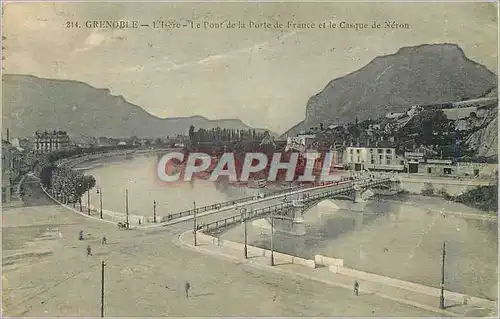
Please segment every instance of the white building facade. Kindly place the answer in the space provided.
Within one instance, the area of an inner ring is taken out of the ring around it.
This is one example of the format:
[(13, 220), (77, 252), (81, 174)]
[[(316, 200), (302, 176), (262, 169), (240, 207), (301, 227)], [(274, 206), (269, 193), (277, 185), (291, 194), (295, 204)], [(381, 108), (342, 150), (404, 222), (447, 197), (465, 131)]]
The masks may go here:
[(38, 154), (42, 154), (66, 150), (70, 148), (70, 141), (69, 137), (66, 132), (62, 131), (54, 131), (52, 132), (45, 132), (41, 133), (37, 132), (35, 135), (34, 148), (34, 152)]
[(376, 170), (399, 171), (404, 170), (404, 160), (398, 156), (397, 157), (395, 148), (381, 148), (359, 147), (346, 147), (344, 154), (344, 162), (349, 168), (357, 171), (364, 170)]

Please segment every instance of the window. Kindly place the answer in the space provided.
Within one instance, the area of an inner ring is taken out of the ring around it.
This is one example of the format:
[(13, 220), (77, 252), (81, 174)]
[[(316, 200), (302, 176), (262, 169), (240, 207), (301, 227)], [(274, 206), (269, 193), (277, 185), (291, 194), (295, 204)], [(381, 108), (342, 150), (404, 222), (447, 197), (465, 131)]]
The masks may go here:
[(389, 154), (391, 154), (391, 149), (386, 149), (386, 153)]
[(357, 162), (360, 162), (360, 158), (361, 157), (357, 156)]
[(390, 160), (393, 158), (390, 156), (386, 155), (386, 160)]
[(400, 165), (404, 165), (404, 161), (402, 159), (400, 162)]
[(350, 149), (350, 153), (353, 154), (353, 149)]
[(380, 155), (379, 158), (381, 162), (383, 159), (383, 155)]
[(383, 150), (381, 149), (379, 149), (377, 150), (379, 154), (383, 153)]
[(373, 153), (373, 149), (369, 149), (369, 152), (372, 153)]
[(372, 156), (371, 163), (372, 164), (376, 163), (375, 162)]
[(386, 161), (387, 166), (388, 164), (389, 166), (391, 162), (388, 158)]
[(356, 151), (357, 154), (360, 154), (360, 150), (358, 148)]

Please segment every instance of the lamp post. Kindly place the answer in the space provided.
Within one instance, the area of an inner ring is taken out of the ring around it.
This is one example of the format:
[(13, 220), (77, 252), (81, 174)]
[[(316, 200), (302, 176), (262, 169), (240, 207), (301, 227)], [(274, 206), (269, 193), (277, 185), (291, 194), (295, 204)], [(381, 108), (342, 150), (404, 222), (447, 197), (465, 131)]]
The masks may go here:
[(444, 271), (446, 248), (446, 244), (444, 241), (443, 245), (442, 258), (441, 277), (441, 281), (440, 288), (441, 288), (440, 295), (440, 306), (439, 304), (440, 309), (444, 309), (445, 308), (444, 303), (444, 280), (445, 276)]
[[(82, 205), (82, 198), (83, 194), (81, 194), (79, 198), (78, 197), (78, 201), (80, 206), (80, 212), (83, 212)], [(82, 186), (82, 185), (80, 182), (78, 185), (78, 190), (75, 190), (75, 192), (78, 191), (79, 193), (79, 188), (83, 187)], [(75, 195), (75, 197), (75, 202), (77, 199)]]
[(276, 210), (276, 208), (273, 210), (271, 210), (271, 241), (270, 245), (271, 251), (271, 266), (273, 266), (275, 265), (274, 258), (274, 247), (273, 243), (274, 231), (274, 210)]
[(247, 238), (247, 233), (246, 208), (242, 208), (240, 211), (242, 223), (244, 224), (244, 256), (246, 260), (248, 257)]
[(128, 230), (129, 228), (129, 213), (128, 196), (128, 189), (126, 189), (126, 224)]
[(90, 187), (87, 192), (87, 207), (88, 215), (90, 215), (90, 211), (91, 213), (90, 208)]
[(193, 224), (194, 242), (194, 246), (198, 245), (197, 244), (197, 238), (196, 234), (197, 230), (196, 209), (196, 203), (197, 202), (193, 201)]
[(103, 219), (103, 215), (102, 200), (102, 189), (100, 188), (97, 189), (97, 194), (99, 194), (100, 208), (100, 218)]
[(154, 216), (153, 222), (155, 223), (157, 222), (156, 215), (156, 202), (154, 199), (153, 206), (153, 216), (154, 214), (153, 218)]

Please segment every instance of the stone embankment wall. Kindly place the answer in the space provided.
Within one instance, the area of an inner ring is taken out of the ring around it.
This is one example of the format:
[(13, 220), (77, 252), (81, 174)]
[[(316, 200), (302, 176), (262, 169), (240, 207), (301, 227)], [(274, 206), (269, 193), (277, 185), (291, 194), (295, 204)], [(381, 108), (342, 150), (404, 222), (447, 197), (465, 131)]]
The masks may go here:
[(73, 157), (65, 159), (59, 160), (56, 165), (59, 166), (65, 166), (70, 168), (79, 164), (83, 163), (87, 161), (97, 160), (98, 159), (125, 155), (132, 152), (133, 151), (127, 150), (129, 151), (121, 150), (119, 151), (113, 151), (104, 153), (100, 153), (87, 155), (80, 155)]
[[(197, 238), (202, 242), (230, 248), (237, 250), (241, 250), (243, 252), (244, 248), (244, 244), (239, 243), (226, 240), (219, 239), (205, 234), (200, 231), (197, 234)], [(277, 252), (273, 252), (276, 261), (278, 261), (301, 265), (311, 268), (315, 268), (316, 266), (315, 261), (302, 258)], [(272, 251), (253, 246), (247, 245), (247, 249), (248, 253), (257, 256), (270, 257)]]
[[(380, 283), (395, 287), (428, 295), (435, 297), (440, 297), (440, 289), (422, 285), (411, 282), (401, 280), (383, 276), (344, 267), (332, 265), (328, 269), (333, 273), (338, 274), (372, 282)], [(479, 305), (481, 305), (487, 308), (496, 308), (497, 303), (496, 302), (449, 291), (445, 291), (445, 298), (459, 303), (463, 303), (465, 299)]]
[[(329, 271), (335, 274), (346, 276), (361, 280), (383, 284), (406, 290), (420, 293), (435, 297), (439, 297), (440, 293), (440, 289), (435, 288), (414, 283), (352, 269), (345, 267), (343, 259), (333, 258), (320, 255), (315, 255), (314, 261), (286, 254), (274, 252), (274, 256), (276, 261), (291, 263), (305, 266), (311, 268), (316, 268), (319, 266), (328, 267)], [(445, 291), (445, 295), (447, 299), (452, 300), (458, 303), (462, 303), (466, 300), (487, 308), (497, 308), (497, 302), (474, 297), (449, 291)], [(244, 250), (244, 244), (216, 238), (203, 233), (202, 231), (198, 231), (197, 236), (200, 242), (226, 247), (242, 251)], [(255, 256), (261, 256), (270, 257), (271, 251), (253, 246), (247, 245), (248, 253)]]
[(401, 190), (416, 194), (421, 194), (426, 187), (426, 184), (431, 184), (436, 194), (440, 190), (446, 191), (451, 196), (457, 196), (469, 190), (479, 187), (479, 186), (492, 185), (494, 181), (485, 179), (456, 179), (446, 178), (428, 177), (430, 178), (413, 176), (407, 177), (399, 176)]

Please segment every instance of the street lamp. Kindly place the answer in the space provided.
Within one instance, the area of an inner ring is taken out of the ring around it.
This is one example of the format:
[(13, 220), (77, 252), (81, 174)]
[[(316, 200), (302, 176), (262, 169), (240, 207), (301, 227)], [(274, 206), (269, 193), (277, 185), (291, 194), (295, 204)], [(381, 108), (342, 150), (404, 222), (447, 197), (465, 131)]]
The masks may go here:
[(274, 213), (273, 213), (276, 208), (273, 210), (271, 210), (271, 241), (270, 245), (271, 251), (271, 266), (273, 266), (275, 265), (274, 258), (274, 247), (273, 243), (274, 231)]
[(90, 208), (90, 187), (87, 192), (87, 209), (88, 215), (90, 215), (90, 211), (91, 213)]
[(102, 202), (102, 190), (101, 188), (97, 188), (97, 194), (99, 194), (100, 208), (100, 218), (103, 219), (103, 215)]
[(128, 189), (126, 189), (126, 224), (128, 230), (129, 228), (129, 213), (128, 196)]
[[(81, 198), (83, 194), (82, 193), (79, 199), (78, 199), (80, 206), (80, 212), (83, 212), (82, 205), (82, 198)], [(79, 188), (82, 187), (82, 183), (79, 183), (78, 186)], [(76, 201), (76, 197), (75, 195), (75, 199)]]
[(155, 224), (157, 222), (156, 215), (156, 204), (157, 204), (155, 200), (154, 200), (153, 204), (153, 208), (154, 220), (153, 220)]
[(246, 213), (247, 212), (246, 208), (241, 208), (240, 211), (242, 223), (244, 224), (244, 256), (246, 260), (248, 257), (247, 238), (247, 225), (246, 218), (247, 220)]
[(196, 234), (197, 230), (196, 209), (196, 203), (197, 202), (193, 201), (193, 223), (194, 241), (194, 246), (198, 245), (197, 244), (197, 238)]

